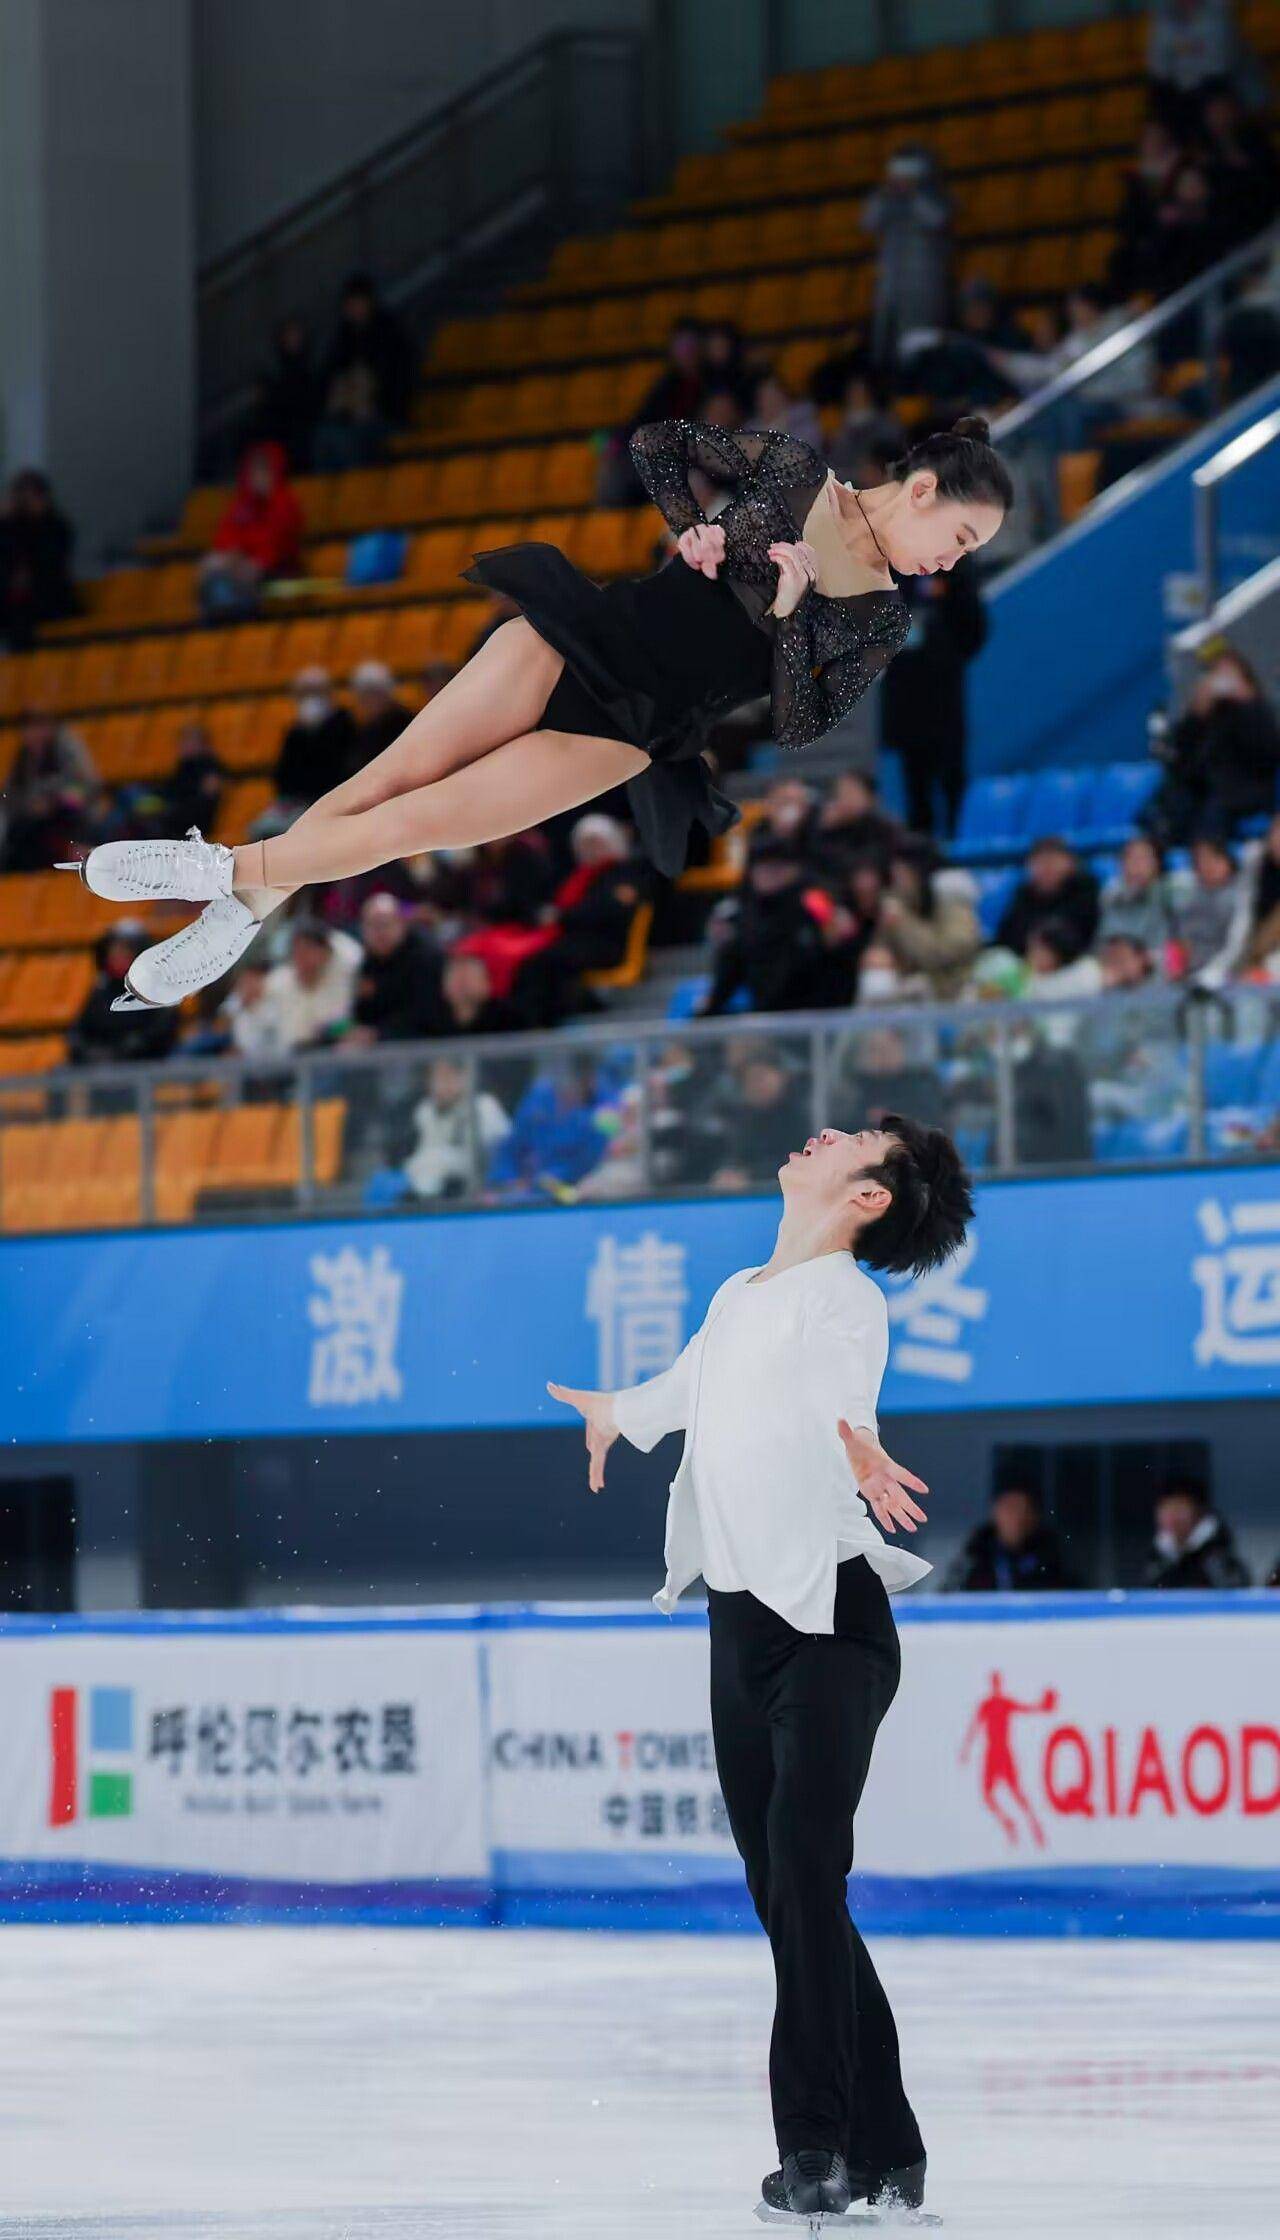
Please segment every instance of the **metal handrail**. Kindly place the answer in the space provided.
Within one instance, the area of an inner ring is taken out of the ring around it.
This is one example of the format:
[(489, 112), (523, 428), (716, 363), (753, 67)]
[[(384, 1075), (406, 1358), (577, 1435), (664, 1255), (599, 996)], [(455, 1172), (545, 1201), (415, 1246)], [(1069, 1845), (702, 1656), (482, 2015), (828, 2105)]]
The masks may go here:
[(495, 94), (509, 90), (553, 61), (561, 51), (585, 44), (622, 53), (638, 53), (640, 41), (632, 34), (562, 28), (534, 42), (441, 103), (417, 123), (392, 136), (371, 152), (199, 267), (196, 286), (201, 297), (285, 242), (289, 235), (310, 224), (329, 207), (348, 203), (377, 175), (390, 172), (433, 139), (444, 135), (471, 110), (482, 108)]
[[(559, 1068), (595, 1051), (626, 1055), (643, 1158), (642, 1195), (697, 1195), (701, 1186), (656, 1179), (650, 1157), (654, 1058), (671, 1041), (703, 1049), (749, 1037), (803, 1057), (798, 1073), (807, 1086), (809, 1126), (815, 1131), (828, 1123), (830, 1087), (862, 1040), (888, 1027), (917, 1043), (953, 1039), (963, 1059), (966, 1030), (982, 1049), (994, 1137), (988, 1172), (1044, 1171), (1043, 1162), (1020, 1161), (1017, 1155), (1015, 1035), (1027, 1023), (1041, 1027), (1048, 1042), (1063, 1040), (1063, 1021), (1080, 1026), (1123, 1014), (1138, 1031), (1175, 1038), (1186, 1064), (1185, 1099), (1188, 1134), (1185, 1152), (1125, 1160), (1125, 1165), (1159, 1167), (1204, 1158), (1204, 1069), (1209, 1010), (1231, 1005), (1230, 994), (1165, 987), (1084, 997), (928, 1003), (785, 1013), (736, 1014), (709, 1020), (636, 1019), (629, 1015), (577, 1022), (556, 1030), (345, 1049), (341, 1044), (301, 1054), (184, 1058), (129, 1066), (61, 1067), (45, 1075), (0, 1077), (0, 1100), (18, 1100), (2, 1129), (49, 1116), (49, 1109), (115, 1095), (140, 1117), (140, 1214), (144, 1222), (155, 1220), (155, 1139), (163, 1114), (159, 1091), (204, 1084), (231, 1105), (245, 1086), (300, 1107), (301, 1166), (293, 1212), (314, 1216), (326, 1203), (315, 1173), (314, 1107), (320, 1097), (348, 1097), (365, 1106), (377, 1075), (393, 1076), (401, 1095), (406, 1074), (420, 1076), (433, 1058), (446, 1056), (466, 1069), (471, 1110), (468, 1196), (461, 1203), (476, 1203), (486, 1190), (473, 1110), (487, 1064), (520, 1062)], [(1092, 1160), (1063, 1171), (1098, 1171)]]
[(1280, 249), (1280, 224), (1278, 220), (1185, 286), (1110, 335), (1039, 390), (993, 421), (993, 439), (1002, 443), (1019, 434), (1043, 412), (1085, 386), (1092, 378), (1147, 341), (1250, 267), (1271, 250)]
[(1219, 491), (1225, 482), (1280, 438), (1280, 407), (1275, 408), (1221, 448), (1192, 475), (1195, 548), (1203, 611), (1208, 614), (1217, 603), (1220, 588), (1218, 562)]

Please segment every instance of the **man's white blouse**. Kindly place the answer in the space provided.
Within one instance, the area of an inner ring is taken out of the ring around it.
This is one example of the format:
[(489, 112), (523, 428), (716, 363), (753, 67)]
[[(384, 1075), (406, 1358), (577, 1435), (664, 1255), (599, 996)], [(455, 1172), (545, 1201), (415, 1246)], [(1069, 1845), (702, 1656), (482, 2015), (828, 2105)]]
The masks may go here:
[(888, 1325), (884, 1295), (846, 1251), (821, 1255), (756, 1283), (754, 1269), (740, 1270), (717, 1290), (702, 1323), (669, 1371), (614, 1395), (620, 1433), (645, 1452), (672, 1429), (686, 1431), (681, 1464), (671, 1485), (666, 1524), (664, 1587), (651, 1599), (667, 1614), (695, 1576), (724, 1591), (747, 1589), (802, 1632), (833, 1632), (837, 1562), (862, 1553), (892, 1593), (913, 1584), (933, 1567), (920, 1558), (885, 1542), (859, 1494), (836, 1426), (841, 1418), (878, 1436), (876, 1404), (887, 1357)]

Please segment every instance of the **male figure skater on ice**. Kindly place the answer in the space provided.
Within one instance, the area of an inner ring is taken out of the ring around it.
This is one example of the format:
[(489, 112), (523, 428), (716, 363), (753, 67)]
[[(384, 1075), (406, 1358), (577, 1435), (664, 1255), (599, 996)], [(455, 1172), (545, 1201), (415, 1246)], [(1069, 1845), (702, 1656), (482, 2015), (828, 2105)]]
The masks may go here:
[(676, 1427), (686, 1435), (665, 1521), (666, 1582), (653, 1601), (668, 1614), (687, 1585), (701, 1573), (709, 1608), (711, 1714), (717, 1773), (754, 1906), (772, 1946), (777, 1994), (768, 2068), (779, 2166), (764, 2179), (758, 2212), (818, 2219), (861, 2199), (882, 2210), (921, 2213), (926, 2151), (903, 2085), (893, 2013), (846, 1903), (855, 1817), (877, 1729), (898, 1688), (901, 1651), (887, 1596), (915, 1583), (931, 1565), (880, 1536), (924, 1522), (924, 1485), (880, 1446), (875, 1408), (889, 1347), (885, 1296), (860, 1266), (923, 1275), (960, 1246), (973, 1208), (968, 1178), (945, 1133), (893, 1115), (880, 1130), (822, 1130), (780, 1168), (783, 1211), (770, 1261), (735, 1273), (715, 1292), (702, 1325), (666, 1373), (616, 1394), (547, 1387), (585, 1418), (591, 1489), (603, 1487), (606, 1454), (619, 1432), (645, 1452)]

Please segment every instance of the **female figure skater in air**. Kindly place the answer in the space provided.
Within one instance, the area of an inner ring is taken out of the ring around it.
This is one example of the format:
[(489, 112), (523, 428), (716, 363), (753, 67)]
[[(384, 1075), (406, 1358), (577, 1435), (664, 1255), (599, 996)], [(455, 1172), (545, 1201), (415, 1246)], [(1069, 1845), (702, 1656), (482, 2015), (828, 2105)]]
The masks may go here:
[[(223, 976), (247, 949), (263, 919), (302, 885), (345, 879), (411, 853), (469, 846), (526, 829), (624, 783), (643, 847), (669, 877), (682, 869), (692, 822), (723, 832), (737, 811), (711, 784), (700, 750), (717, 717), (768, 691), (777, 744), (800, 749), (843, 717), (905, 640), (910, 621), (893, 577), (944, 571), (995, 536), (1014, 493), (982, 419), (967, 419), (913, 447), (882, 484), (862, 490), (840, 481), (813, 449), (782, 431), (735, 431), (679, 420), (640, 427), (630, 446), (638, 473), (679, 540), (676, 554), (653, 574), (597, 587), (551, 545), (525, 543), (479, 554), (464, 575), (519, 606), (384, 753), (308, 808), (284, 834), (232, 848), (188, 838), (104, 843), (74, 865), (94, 893), (118, 902), (175, 899), (207, 904), (199, 918), (134, 959), (116, 1007), (171, 1006)], [(709, 522), (689, 483), (694, 467), (731, 492), (717, 519)]]

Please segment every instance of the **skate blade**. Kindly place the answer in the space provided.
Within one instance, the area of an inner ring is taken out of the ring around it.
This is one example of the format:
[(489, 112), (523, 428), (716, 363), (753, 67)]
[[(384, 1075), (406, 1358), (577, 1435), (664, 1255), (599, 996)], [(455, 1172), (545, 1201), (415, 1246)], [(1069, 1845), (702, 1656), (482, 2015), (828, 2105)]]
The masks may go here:
[(126, 979), (124, 991), (113, 1000), (110, 1008), (112, 1012), (137, 1012), (155, 1009), (159, 1010), (167, 1007), (145, 998), (135, 992)]
[(812, 2234), (817, 2235), (828, 2225), (851, 2229), (872, 2228), (934, 2228), (943, 2225), (941, 2216), (923, 2209), (907, 2208), (894, 2209), (867, 2208), (863, 2203), (853, 2203), (847, 2212), (822, 2211), (811, 2214), (779, 2209), (760, 2201), (755, 2204), (754, 2212), (759, 2221), (785, 2224), (794, 2228), (807, 2226)]
[(76, 873), (84, 884), (85, 880), (84, 859), (75, 859), (70, 861), (59, 861), (54, 864), (53, 868), (64, 870)]

